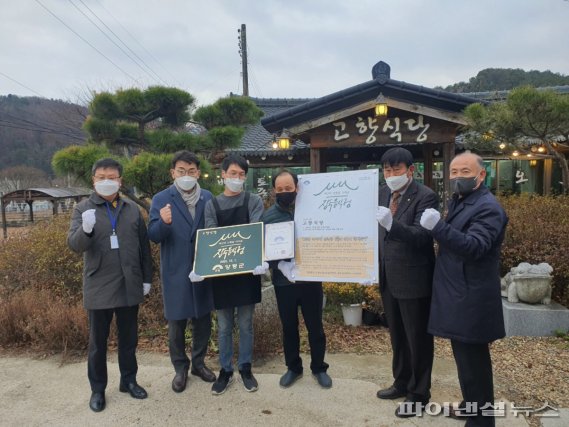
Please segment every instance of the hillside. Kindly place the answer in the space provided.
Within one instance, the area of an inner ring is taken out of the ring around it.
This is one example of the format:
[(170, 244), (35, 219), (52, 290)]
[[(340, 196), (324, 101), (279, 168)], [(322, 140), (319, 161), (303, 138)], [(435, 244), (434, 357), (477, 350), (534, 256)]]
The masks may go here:
[(0, 96), (0, 170), (10, 167), (21, 165), (31, 166), (42, 170), (52, 175), (51, 162), (52, 155), (61, 148), (74, 144), (83, 144), (87, 138), (81, 127), (88, 111), (85, 107), (59, 100), (51, 100), (34, 97), (20, 97), (12, 95)]
[(509, 90), (519, 86), (529, 85), (536, 87), (548, 87), (569, 85), (569, 76), (563, 75), (549, 71), (539, 71), (533, 70), (529, 71), (525, 71), (521, 69), (509, 69), (489, 68), (481, 71), (474, 77), (470, 78), (468, 82), (461, 82), (445, 87), (447, 88), (438, 87), (436, 88), (455, 93), (462, 93), (490, 91)]

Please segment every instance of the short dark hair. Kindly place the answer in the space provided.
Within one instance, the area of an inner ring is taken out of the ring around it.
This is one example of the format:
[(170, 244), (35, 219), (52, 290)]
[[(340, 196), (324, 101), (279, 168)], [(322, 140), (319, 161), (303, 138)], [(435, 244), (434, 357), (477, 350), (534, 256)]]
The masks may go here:
[(119, 176), (122, 176), (123, 168), (121, 164), (117, 161), (111, 158), (104, 158), (99, 160), (93, 165), (92, 170), (92, 176), (95, 176), (96, 171), (99, 169), (105, 169), (109, 168), (118, 170)]
[(280, 176), (285, 174), (289, 174), (292, 178), (296, 188), (298, 185), (298, 178), (296, 174), (286, 169), (281, 169), (279, 172), (272, 177), (272, 187), (274, 190), (276, 183), (276, 179)]
[(192, 152), (186, 150), (175, 152), (172, 161), (172, 169), (175, 169), (177, 161), (182, 161), (187, 163), (189, 164), (194, 163), (199, 170), (200, 162), (199, 158)]
[(229, 155), (223, 159), (222, 164), (222, 169), (223, 171), (227, 171), (229, 167), (233, 164), (235, 164), (245, 171), (246, 175), (249, 167), (247, 161), (244, 157), (236, 154), (231, 154)]
[(388, 165), (391, 167), (395, 166), (401, 163), (405, 163), (407, 167), (411, 166), (413, 163), (413, 156), (410, 151), (404, 148), (400, 147), (395, 147), (386, 151), (382, 156), (380, 161), (382, 165)]

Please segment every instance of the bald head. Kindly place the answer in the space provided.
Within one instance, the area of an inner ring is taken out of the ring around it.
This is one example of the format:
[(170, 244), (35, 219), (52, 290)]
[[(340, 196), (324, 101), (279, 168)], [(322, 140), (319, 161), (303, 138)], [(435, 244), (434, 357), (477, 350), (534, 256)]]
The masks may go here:
[(463, 176), (468, 177), (478, 175), (481, 171), (485, 171), (484, 163), (482, 158), (476, 154), (469, 152), (464, 152), (454, 157), (450, 165), (450, 178)]

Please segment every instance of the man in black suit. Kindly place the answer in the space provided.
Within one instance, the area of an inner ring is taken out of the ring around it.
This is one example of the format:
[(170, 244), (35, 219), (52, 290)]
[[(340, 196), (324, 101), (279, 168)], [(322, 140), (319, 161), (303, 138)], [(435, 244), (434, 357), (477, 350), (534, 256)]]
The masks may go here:
[(394, 414), (399, 417), (411, 417), (419, 414), (430, 399), (431, 375), (434, 351), (433, 336), (427, 333), (435, 257), (432, 236), (420, 224), (421, 215), (428, 208), (438, 208), (438, 198), (431, 189), (413, 180), (414, 167), (412, 154), (404, 148), (398, 147), (389, 150), (382, 156), (383, 172), (387, 185), (380, 188), (376, 218), (379, 223), (380, 289), (389, 328), (393, 354), (392, 367), (394, 381), (391, 386), (376, 393), (379, 399), (394, 399), (405, 397), (405, 402), (399, 406)]

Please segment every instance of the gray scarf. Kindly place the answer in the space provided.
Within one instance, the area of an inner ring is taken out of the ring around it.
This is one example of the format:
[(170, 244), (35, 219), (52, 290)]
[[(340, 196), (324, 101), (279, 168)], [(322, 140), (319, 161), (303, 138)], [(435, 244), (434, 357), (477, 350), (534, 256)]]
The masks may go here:
[(189, 210), (192, 219), (195, 218), (195, 209), (196, 205), (200, 198), (201, 193), (201, 189), (198, 182), (193, 189), (189, 192), (183, 191), (174, 180), (174, 184), (176, 188), (181, 195)]

